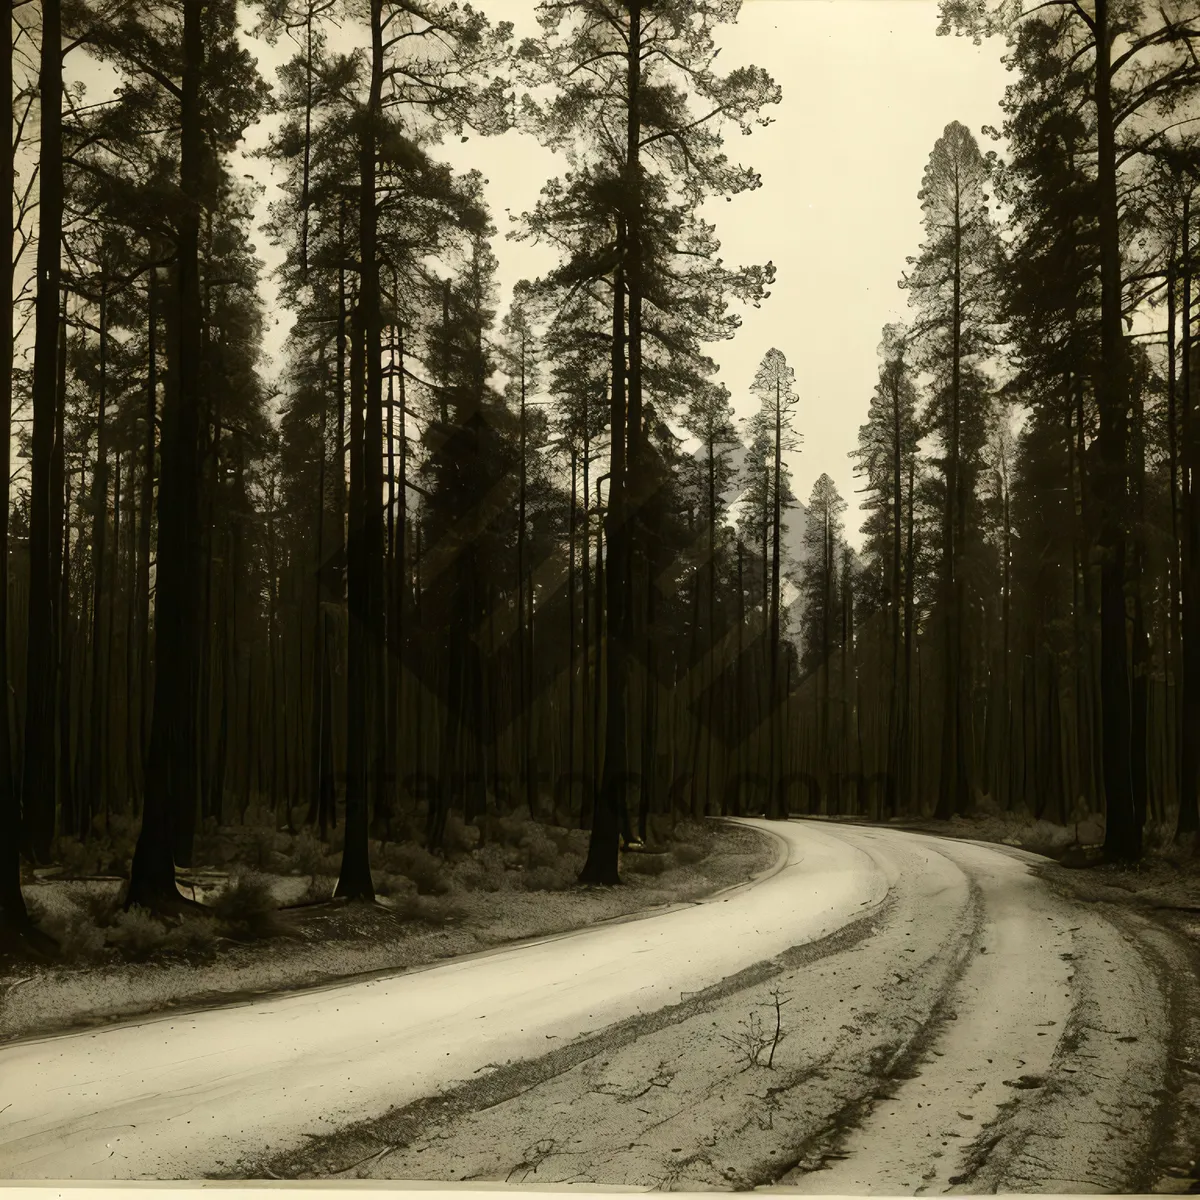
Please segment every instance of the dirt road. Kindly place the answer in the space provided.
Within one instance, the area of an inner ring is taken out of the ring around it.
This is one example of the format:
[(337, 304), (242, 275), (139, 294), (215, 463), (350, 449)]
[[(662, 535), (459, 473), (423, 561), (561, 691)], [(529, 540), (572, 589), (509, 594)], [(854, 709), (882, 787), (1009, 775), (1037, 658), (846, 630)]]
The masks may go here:
[(864, 827), (794, 822), (761, 826), (786, 842), (786, 866), (749, 887), (679, 910), (457, 961), (403, 976), (0, 1049), (0, 1175), (9, 1178), (181, 1178), (209, 1174), (574, 1182), (691, 1189), (778, 1186), (810, 1192), (1103, 1191), (1145, 1186), (1154, 1148), (1168, 1118), (1171, 1015), (1162, 976), (1170, 966), (1128, 929), (1050, 891), (1019, 851)]

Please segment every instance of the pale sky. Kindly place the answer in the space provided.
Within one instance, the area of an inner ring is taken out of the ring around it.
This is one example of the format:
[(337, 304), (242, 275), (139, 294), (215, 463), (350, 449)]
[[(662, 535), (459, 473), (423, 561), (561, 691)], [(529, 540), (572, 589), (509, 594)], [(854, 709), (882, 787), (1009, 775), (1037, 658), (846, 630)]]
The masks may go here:
[[(906, 315), (906, 297), (896, 286), (907, 256), (917, 253), (921, 232), (918, 192), (927, 155), (948, 121), (960, 120), (979, 135), (980, 126), (1000, 124), (998, 104), (1008, 77), (1000, 58), (1003, 44), (993, 40), (975, 48), (968, 39), (936, 36), (936, 0), (746, 0), (738, 24), (724, 29), (719, 64), (723, 70), (751, 62), (766, 68), (782, 87), (783, 101), (771, 110), (775, 123), (747, 138), (733, 132), (730, 155), (755, 166), (763, 178), (760, 190), (712, 206), (727, 263), (774, 262), (778, 271), (771, 295), (759, 310), (744, 310), (744, 323), (736, 338), (711, 348), (740, 417), (753, 409), (748, 389), (759, 359), (773, 345), (783, 351), (796, 372), (803, 446), (791, 460), (796, 494), (805, 501), (817, 476), (827, 471), (848, 501), (847, 534), (858, 544), (854, 470), (850, 457), (875, 383), (881, 327)], [(489, 181), (486, 192), (501, 234), (496, 240), (502, 310), (515, 281), (544, 271), (552, 259), (502, 237), (510, 226), (505, 212), (531, 209), (541, 185), (562, 166), (527, 135), (449, 141), (441, 150), (456, 168), (478, 167)], [(485, 0), (491, 19), (514, 21), (518, 35), (534, 31), (533, 0)], [(275, 361), (287, 321), (285, 315), (270, 337)], [(270, 76), (272, 55), (262, 53), (261, 68)], [(259, 252), (271, 262), (272, 250), (260, 238)]]
[[(850, 504), (846, 522), (850, 541), (859, 544), (852, 451), (878, 374), (876, 352), (883, 324), (904, 318), (907, 303), (896, 282), (921, 237), (918, 191), (926, 158), (947, 123), (958, 119), (978, 135), (981, 125), (1000, 125), (998, 103), (1008, 78), (996, 39), (975, 48), (968, 39), (936, 36), (937, 0), (745, 0), (738, 24), (722, 31), (721, 69), (754, 62), (768, 70), (782, 87), (782, 103), (770, 109), (775, 123), (744, 138), (734, 130), (729, 145), (730, 156), (750, 164), (762, 175), (762, 188), (711, 207), (727, 263), (775, 262), (777, 273), (772, 293), (760, 309), (743, 310), (744, 323), (736, 338), (710, 348), (742, 418), (754, 408), (748, 389), (759, 360), (772, 345), (783, 351), (796, 372), (803, 446), (791, 461), (796, 495), (806, 501), (816, 476), (827, 471)], [(536, 276), (554, 261), (543, 251), (507, 240), (508, 214), (530, 210), (544, 181), (564, 166), (525, 134), (511, 133), (498, 138), (451, 139), (440, 151), (457, 169), (479, 168), (488, 180), (487, 195), (496, 222), (501, 312), (517, 279)], [(536, 32), (533, 0), (483, 0), (492, 20), (512, 20), (518, 37)], [(289, 315), (277, 308), (268, 278), (268, 375), (278, 376)], [(257, 41), (252, 47), (268, 80), (295, 48), (284, 39), (276, 48)], [(89, 74), (89, 100), (99, 99), (110, 87), (73, 56), (68, 65)], [(273, 120), (248, 131), (247, 151), (264, 144)], [(255, 244), (269, 271), (279, 256), (260, 233)], [(266, 180), (263, 160), (247, 160), (242, 169)]]

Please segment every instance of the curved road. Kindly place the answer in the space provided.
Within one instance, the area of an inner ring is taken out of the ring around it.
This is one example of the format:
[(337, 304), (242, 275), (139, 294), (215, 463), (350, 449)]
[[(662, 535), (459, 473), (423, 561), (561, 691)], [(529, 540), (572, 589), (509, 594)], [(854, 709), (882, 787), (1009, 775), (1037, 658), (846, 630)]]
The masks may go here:
[[(755, 823), (787, 844), (780, 869), (752, 884), (667, 913), (519, 945), (402, 975), (0, 1048), (0, 1176), (11, 1179), (189, 1178), (210, 1174), (330, 1174), (691, 1187), (780, 1187), (826, 1193), (1119, 1190), (1140, 1183), (1162, 1113), (1169, 1011), (1153, 964), (1128, 932), (1052, 892), (1029, 868), (1034, 855), (883, 829), (811, 822)], [(778, 1002), (780, 1037), (767, 1067)]]

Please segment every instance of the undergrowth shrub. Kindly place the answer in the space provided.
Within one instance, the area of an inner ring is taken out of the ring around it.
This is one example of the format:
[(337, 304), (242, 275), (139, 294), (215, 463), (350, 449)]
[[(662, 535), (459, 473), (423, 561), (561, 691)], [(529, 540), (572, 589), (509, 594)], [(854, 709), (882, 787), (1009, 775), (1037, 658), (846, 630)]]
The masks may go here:
[(435, 927), (441, 927), (463, 918), (467, 912), (465, 905), (459, 900), (453, 897), (441, 896), (431, 896), (409, 893), (398, 899), (395, 906), (395, 911), (402, 919), (422, 922)]
[(294, 870), (301, 874), (309, 877), (311, 883), (314, 884), (323, 867), (326, 856), (325, 847), (322, 842), (309, 831), (304, 831), (293, 839), (290, 858)]
[(95, 890), (89, 889), (72, 898), (74, 902), (92, 923), (102, 929), (111, 926), (121, 910), (121, 896), (119, 890), (112, 888), (103, 890)]
[(86, 841), (73, 837), (60, 837), (54, 842), (53, 861), (63, 866), (67, 875), (81, 876), (98, 875), (126, 876), (133, 856), (139, 825), (133, 818), (120, 814), (109, 814), (107, 824), (103, 815), (99, 815), (93, 820), (91, 833)]
[(527, 869), (551, 867), (557, 863), (561, 855), (560, 846), (548, 836), (544, 830), (532, 825), (526, 833), (518, 847), (521, 852), (522, 865)]
[(92, 962), (102, 958), (107, 947), (106, 929), (100, 927), (82, 910), (73, 907), (68, 912), (46, 916), (36, 922), (38, 927), (55, 939), (58, 944), (58, 956), (67, 963)]
[(454, 877), (460, 888), (467, 890), (494, 893), (504, 889), (506, 882), (506, 873), (504, 863), (498, 848), (486, 846), (471, 856), (462, 860), (454, 866)]
[(252, 940), (276, 936), (286, 931), (286, 927), (278, 914), (278, 906), (267, 880), (256, 874), (246, 872), (237, 874), (213, 899), (210, 906), (225, 932), (230, 936), (242, 940)]
[(1075, 841), (1073, 830), (1040, 819), (1035, 821), (1025, 830), (1021, 831), (1020, 839), (1024, 847), (1035, 853), (1043, 854), (1049, 857), (1058, 857)]
[(531, 827), (532, 823), (526, 813), (518, 812), (513, 814), (496, 817), (491, 823), (491, 840), (514, 849), (520, 848)]
[(448, 856), (455, 857), (470, 853), (480, 842), (480, 829), (473, 825), (468, 825), (455, 813), (450, 813), (447, 818), (442, 841), (443, 848)]
[(301, 905), (328, 902), (333, 896), (337, 881), (337, 876), (330, 873), (317, 873), (310, 881), (296, 903)]
[(551, 865), (542, 865), (536, 866), (523, 873), (522, 882), (526, 891), (560, 892), (572, 888), (578, 881), (578, 876), (582, 866), (582, 859), (573, 855), (561, 857)]
[(124, 957), (132, 961), (144, 961), (158, 954), (179, 954), (194, 955), (208, 951), (214, 946), (217, 938), (217, 922), (206, 914), (190, 914), (178, 920), (160, 918), (142, 908), (136, 907), (119, 912), (107, 933), (106, 941)]
[(391, 873), (385, 871), (378, 873), (375, 884), (376, 895), (392, 898), (417, 894), (417, 889), (415, 883), (405, 875)]
[(440, 896), (448, 893), (452, 888), (452, 881), (446, 863), (420, 846), (409, 844), (390, 844), (384, 849), (383, 858), (385, 869), (392, 873), (403, 875), (413, 881), (419, 894)]

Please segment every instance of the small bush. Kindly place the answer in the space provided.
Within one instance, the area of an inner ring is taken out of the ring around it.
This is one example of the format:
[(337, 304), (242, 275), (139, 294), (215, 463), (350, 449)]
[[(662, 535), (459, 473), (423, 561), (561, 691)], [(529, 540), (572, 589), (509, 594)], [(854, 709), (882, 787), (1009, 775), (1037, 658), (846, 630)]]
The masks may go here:
[(578, 882), (578, 876), (582, 863), (573, 856), (569, 859), (565, 857), (561, 858), (553, 865), (536, 866), (523, 873), (522, 884), (527, 891), (559, 892), (568, 890)]
[(482, 847), (472, 856), (472, 860), (482, 871), (481, 891), (493, 892), (503, 890), (509, 883), (510, 873), (506, 865), (507, 852), (498, 845), (488, 844)]
[(495, 819), (490, 832), (490, 840), (515, 849), (520, 848), (529, 832), (532, 824), (527, 814), (519, 812), (508, 816), (501, 816)]
[(306, 830), (294, 839), (290, 856), (293, 868), (314, 881), (320, 872), (325, 861), (325, 848), (321, 841)]
[(247, 841), (247, 859), (251, 866), (261, 869), (271, 866), (272, 855), (275, 849), (275, 832), (273, 828), (256, 827), (250, 831)]
[(103, 957), (107, 944), (106, 933), (80, 909), (73, 908), (67, 913), (37, 921), (38, 927), (55, 939), (58, 944), (58, 955), (65, 962), (93, 962)]
[(375, 883), (375, 890), (378, 896), (393, 897), (415, 896), (417, 892), (416, 886), (412, 880), (403, 875), (389, 873), (385, 871), (379, 873)]
[(1056, 858), (1063, 853), (1068, 846), (1074, 843), (1074, 830), (1059, 826), (1044, 820), (1038, 820), (1018, 835), (1023, 846), (1033, 852)]
[(135, 961), (143, 961), (165, 948), (169, 930), (165, 922), (139, 906), (118, 913), (114, 922), (107, 935), (107, 941), (126, 958)]
[(82, 876), (99, 874), (102, 868), (103, 861), (112, 855), (105, 855), (99, 842), (84, 843), (73, 837), (62, 837), (56, 840), (53, 851), (53, 861), (61, 865), (67, 875)]
[(278, 907), (267, 880), (260, 876), (243, 872), (216, 895), (211, 904), (212, 910), (229, 936), (247, 940), (272, 937), (284, 932), (285, 927), (278, 915)]
[[(506, 881), (506, 873), (502, 862), (493, 855), (487, 855), (483, 851), (462, 860), (454, 867), (453, 875), (457, 884), (462, 890), (494, 893), (503, 889)], [(485, 846), (484, 851), (492, 849)]]
[(206, 914), (189, 914), (176, 924), (169, 927), (163, 947), (164, 951), (196, 956), (210, 952), (217, 939), (217, 924)]
[(565, 851), (586, 857), (590, 841), (590, 831), (583, 829), (570, 829), (567, 834)]
[(323, 903), (329, 901), (333, 896), (336, 887), (337, 879), (336, 875), (328, 874), (318, 874), (310, 880), (308, 885), (296, 903), (301, 904)]
[(418, 893), (422, 895), (446, 895), (452, 888), (452, 882), (445, 862), (417, 845), (389, 845), (384, 852), (385, 867), (390, 872), (404, 875), (415, 883)]
[(520, 844), (522, 866), (528, 869), (554, 866), (558, 861), (561, 854), (560, 848), (542, 829), (531, 827)]
[(103, 929), (112, 926), (121, 911), (121, 895), (116, 889), (98, 890), (89, 889), (76, 898), (77, 903), (91, 923)]
[(682, 865), (694, 865), (707, 857), (708, 851), (704, 848), (688, 842), (678, 842), (671, 848), (671, 853), (676, 862)]
[(451, 812), (447, 819), (443, 835), (443, 847), (448, 856), (457, 856), (471, 852), (478, 845), (480, 838), (480, 831), (478, 827), (465, 824), (457, 814)]

